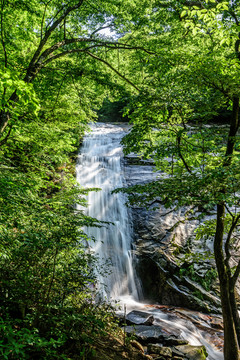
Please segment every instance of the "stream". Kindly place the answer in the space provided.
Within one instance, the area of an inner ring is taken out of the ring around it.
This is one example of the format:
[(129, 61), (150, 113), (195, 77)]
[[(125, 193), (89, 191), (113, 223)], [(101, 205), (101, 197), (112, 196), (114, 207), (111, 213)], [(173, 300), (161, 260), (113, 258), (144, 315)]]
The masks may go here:
[(172, 333), (180, 333), (181, 338), (185, 339), (192, 345), (204, 345), (208, 351), (208, 360), (222, 360), (223, 356), (221, 350), (221, 339), (210, 328), (207, 317), (195, 314), (186, 310), (150, 305), (146, 305), (142, 300), (141, 283), (135, 274), (132, 255), (132, 239), (131, 212), (125, 205), (126, 197), (123, 193), (112, 194), (113, 189), (126, 185), (123, 168), (123, 154), (120, 141), (129, 129), (128, 125), (117, 125), (97, 123), (91, 126), (91, 132), (85, 136), (78, 159), (76, 168), (77, 180), (84, 188), (95, 188), (102, 189), (89, 192), (87, 199), (89, 205), (86, 211), (87, 215), (110, 223), (100, 228), (86, 228), (87, 235), (92, 239), (89, 244), (91, 250), (98, 258), (99, 267), (98, 280), (102, 298), (109, 300), (115, 300), (126, 307), (128, 312), (135, 309), (142, 310), (154, 316), (154, 324), (162, 327)]

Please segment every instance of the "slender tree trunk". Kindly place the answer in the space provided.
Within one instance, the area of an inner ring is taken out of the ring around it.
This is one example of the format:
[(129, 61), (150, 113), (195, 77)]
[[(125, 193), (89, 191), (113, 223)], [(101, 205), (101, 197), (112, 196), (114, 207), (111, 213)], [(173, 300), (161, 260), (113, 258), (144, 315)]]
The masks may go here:
[[(10, 114), (9, 110), (5, 111), (3, 108), (0, 113), (0, 136), (2, 135), (8, 124), (11, 117)], [(15, 90), (9, 99), (9, 100), (12, 104), (12, 107), (14, 107), (14, 103), (16, 103), (19, 99), (18, 95), (17, 94)]]
[(0, 134), (2, 134), (7, 126), (10, 119), (10, 116), (8, 110), (6, 113), (3, 109), (0, 113)]
[(240, 319), (236, 302), (236, 293), (235, 284), (232, 284), (231, 280), (230, 283), (230, 300), (232, 312), (234, 324), (235, 326), (237, 339), (238, 341), (238, 345), (240, 348)]
[(230, 128), (228, 136), (227, 147), (226, 151), (225, 158), (223, 165), (225, 167), (229, 166), (231, 164), (233, 152), (234, 150), (234, 146), (236, 142), (236, 137), (239, 126), (239, 97), (235, 97), (234, 96), (233, 101), (232, 117), (231, 119)]
[[(231, 276), (224, 261), (227, 261), (227, 253), (225, 258), (223, 250), (224, 224), (225, 212), (225, 205), (223, 201), (217, 204), (217, 220), (214, 243), (214, 253), (218, 274), (220, 285), (220, 291), (222, 310), (224, 329), (224, 360), (239, 360), (238, 341), (236, 331), (238, 327), (238, 320), (236, 315), (234, 285), (231, 280)], [(234, 96), (233, 101), (232, 115), (226, 149), (225, 157), (223, 163), (223, 168), (227, 169), (232, 164), (232, 157), (234, 150), (234, 146), (236, 142), (236, 136), (239, 126), (239, 98)], [(226, 191), (224, 185), (221, 191), (223, 195)]]
[(222, 203), (217, 205), (217, 223), (215, 236), (214, 243), (214, 252), (217, 269), (219, 278), (220, 286), (220, 290), (222, 310), (224, 329), (224, 360), (239, 360), (238, 345), (234, 322), (231, 305), (230, 296), (230, 287), (229, 278), (226, 269), (224, 261), (223, 246), (224, 222), (225, 213), (224, 208), (224, 204)]

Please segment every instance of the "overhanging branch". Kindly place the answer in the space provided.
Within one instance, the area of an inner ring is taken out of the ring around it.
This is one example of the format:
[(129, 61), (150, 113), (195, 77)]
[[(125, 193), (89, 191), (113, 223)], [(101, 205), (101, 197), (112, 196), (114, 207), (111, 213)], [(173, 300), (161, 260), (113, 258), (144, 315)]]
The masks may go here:
[(88, 51), (86, 51), (87, 54), (93, 58), (103, 63), (107, 66), (113, 71), (120, 77), (123, 79), (129, 84), (133, 87), (138, 91), (140, 92), (140, 89), (127, 78), (123, 75), (110, 64), (105, 60)]

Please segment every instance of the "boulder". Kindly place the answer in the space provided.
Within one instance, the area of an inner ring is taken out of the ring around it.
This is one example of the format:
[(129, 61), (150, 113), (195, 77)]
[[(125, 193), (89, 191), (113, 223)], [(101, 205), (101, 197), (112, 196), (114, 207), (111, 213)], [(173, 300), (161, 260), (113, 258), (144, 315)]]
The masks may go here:
[(145, 325), (152, 325), (154, 320), (154, 317), (148, 313), (146, 312), (135, 310), (134, 310), (127, 314), (126, 319), (127, 324)]
[(137, 340), (138, 341), (143, 344), (154, 343), (159, 343), (163, 341), (165, 340), (163, 339), (169, 338), (169, 334), (158, 326), (154, 325), (150, 326), (144, 325), (136, 325), (134, 326), (127, 326), (125, 327), (125, 331), (128, 335), (132, 335), (134, 334)]
[(166, 358), (171, 358), (172, 356), (172, 351), (170, 347), (166, 347), (162, 346), (159, 344), (148, 344), (147, 349), (148, 353), (151, 354), (156, 354), (164, 356)]
[(171, 330), (167, 329), (166, 330), (162, 327), (158, 325), (153, 325), (149, 326), (145, 325), (137, 325), (133, 326), (127, 326), (125, 327), (125, 331), (128, 335), (132, 335), (134, 334), (137, 340), (143, 345), (151, 343), (160, 343), (165, 346), (187, 345), (188, 343), (187, 341), (177, 337)]
[(188, 343), (188, 341), (183, 339), (175, 338), (170, 336), (169, 338), (165, 338), (163, 342), (163, 344), (168, 346), (183, 345), (187, 345)]
[(184, 357), (190, 360), (204, 360), (206, 359), (208, 355), (204, 346), (183, 345), (182, 345), (178, 345), (180, 346), (176, 346), (175, 349), (178, 353), (176, 354), (176, 351), (174, 354), (174, 350), (172, 350), (173, 354), (178, 356), (179, 356), (179, 353)]

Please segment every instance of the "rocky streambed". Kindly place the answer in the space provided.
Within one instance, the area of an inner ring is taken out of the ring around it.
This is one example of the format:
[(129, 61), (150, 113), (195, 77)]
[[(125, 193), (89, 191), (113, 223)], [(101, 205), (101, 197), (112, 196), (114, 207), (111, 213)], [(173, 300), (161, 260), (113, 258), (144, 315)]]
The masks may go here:
[[(157, 307), (153, 306), (147, 306), (145, 311), (134, 310), (128, 313), (124, 318), (123, 314), (119, 320), (124, 332), (131, 340), (131, 344), (142, 350), (143, 353), (148, 354), (150, 359), (165, 360), (203, 360), (208, 358), (210, 360), (218, 360), (223, 359), (222, 353), (223, 341), (223, 325), (220, 317), (216, 316), (210, 316), (180, 308), (173, 308), (161, 306)], [(208, 345), (211, 341), (211, 346)]]

